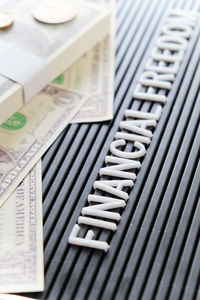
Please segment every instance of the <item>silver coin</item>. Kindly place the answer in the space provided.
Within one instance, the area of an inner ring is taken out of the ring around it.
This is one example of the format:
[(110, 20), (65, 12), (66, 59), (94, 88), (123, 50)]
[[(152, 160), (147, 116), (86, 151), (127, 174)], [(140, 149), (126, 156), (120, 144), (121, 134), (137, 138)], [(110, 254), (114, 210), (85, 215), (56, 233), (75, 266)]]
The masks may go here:
[(12, 15), (8, 12), (4, 11), (0, 11), (0, 29), (4, 29), (10, 27), (14, 21), (14, 19)]
[(75, 17), (77, 13), (76, 10), (75, 5), (69, 1), (59, 0), (48, 0), (50, 1), (45, 1), (40, 4), (40, 5), (36, 7), (33, 13), (34, 18), (43, 23), (56, 24), (63, 23), (71, 20)]

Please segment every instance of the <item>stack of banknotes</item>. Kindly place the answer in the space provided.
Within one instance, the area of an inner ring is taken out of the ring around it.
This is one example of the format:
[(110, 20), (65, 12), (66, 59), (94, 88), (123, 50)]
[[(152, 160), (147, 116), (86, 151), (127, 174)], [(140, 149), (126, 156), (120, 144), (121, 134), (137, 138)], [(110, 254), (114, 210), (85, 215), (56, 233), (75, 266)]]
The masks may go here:
[(42, 213), (42, 190), (41, 167), (41, 157), (62, 131), (69, 123), (82, 122), (94, 122), (108, 120), (112, 118), (114, 67), (114, 0), (96, 0), (97, 5), (106, 5), (112, 12), (113, 18), (109, 35), (75, 63), (63, 74), (62, 74), (33, 99), (0, 126), (0, 253), (0, 299), (9, 299), (4, 293), (33, 292), (44, 290), (43, 234)]
[[(110, 14), (108, 10), (86, 0), (42, 0), (0, 0), (0, 75), (0, 115), (1, 123), (5, 121), (14, 113), (22, 107), (27, 102), (41, 91), (47, 85), (74, 63), (78, 59), (100, 41), (108, 32), (108, 28), (110, 21)], [(67, 21), (63, 21), (63, 17), (72, 17), (72, 20)], [(74, 14), (68, 15), (70, 11), (70, 4), (74, 10)], [(9, 17), (13, 18), (13, 22), (9, 23)]]

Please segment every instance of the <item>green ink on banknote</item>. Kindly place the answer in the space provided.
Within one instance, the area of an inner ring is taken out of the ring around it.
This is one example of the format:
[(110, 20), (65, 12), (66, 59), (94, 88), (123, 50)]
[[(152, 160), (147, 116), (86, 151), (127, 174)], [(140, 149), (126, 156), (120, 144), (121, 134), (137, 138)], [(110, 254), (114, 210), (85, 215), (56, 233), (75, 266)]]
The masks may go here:
[(6, 130), (12, 131), (21, 129), (22, 128), (26, 125), (27, 121), (27, 120), (26, 116), (18, 112), (17, 112), (11, 116), (8, 120), (1, 125), (1, 129), (2, 128)]
[(62, 74), (58, 76), (53, 82), (55, 84), (63, 84), (65, 79), (64, 75)]

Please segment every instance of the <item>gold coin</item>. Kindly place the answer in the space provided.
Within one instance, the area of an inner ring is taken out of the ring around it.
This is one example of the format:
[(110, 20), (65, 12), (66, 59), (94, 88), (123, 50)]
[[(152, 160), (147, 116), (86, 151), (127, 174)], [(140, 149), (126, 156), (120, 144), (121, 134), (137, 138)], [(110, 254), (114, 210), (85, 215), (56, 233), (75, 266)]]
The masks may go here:
[(0, 11), (0, 29), (4, 29), (10, 27), (14, 21), (14, 20), (13, 16), (9, 13), (5, 11)]
[(37, 6), (33, 12), (33, 14), (34, 18), (43, 23), (56, 24), (63, 23), (69, 21), (75, 17), (77, 12), (74, 4), (68, 1), (58, 0), (51, 0), (43, 2), (38, 6)]

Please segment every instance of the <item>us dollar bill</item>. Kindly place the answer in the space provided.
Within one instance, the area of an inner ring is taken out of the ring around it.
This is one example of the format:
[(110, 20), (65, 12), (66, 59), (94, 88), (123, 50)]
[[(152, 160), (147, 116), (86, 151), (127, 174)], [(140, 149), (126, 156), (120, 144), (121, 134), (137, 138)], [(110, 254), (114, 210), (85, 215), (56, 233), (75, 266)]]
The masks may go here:
[(41, 163), (40, 160), (18, 187), (8, 200), (0, 209), (0, 293), (29, 292), (42, 291), (44, 288), (44, 273), (43, 250), (42, 196), (41, 179)]
[(34, 299), (32, 298), (21, 296), (10, 294), (0, 294), (0, 300), (37, 300), (35, 297)]
[(49, 85), (36, 97), (27, 104), (4, 123), (0, 127), (0, 206), (5, 202), (28, 173), (44, 153), (70, 121), (86, 100), (83, 95), (77, 92), (66, 90)]
[[(0, 42), (4, 42), (4, 47), (1, 43), (0, 52), (0, 56), (3, 55), (1, 61), (5, 61), (10, 50), (8, 49), (6, 54), (5, 43), (15, 48), (23, 50), (43, 60), (50, 68), (48, 72), (49, 82), (55, 78), (104, 37), (108, 32), (108, 25), (110, 21), (110, 17), (109, 12), (98, 8), (94, 3), (81, 0), (73, 0), (76, 6), (77, 14), (76, 18), (70, 22), (49, 26), (49, 24), (40, 23), (33, 18), (33, 14), (34, 8), (42, 2), (39, 0), (0, 0), (0, 10), (6, 11), (13, 15), (15, 20), (13, 25), (7, 30), (1, 30), (0, 35)], [(18, 110), (23, 104), (23, 95), (21, 85), (17, 84), (18, 80), (17, 72), (18, 68), (11, 68), (14, 75), (15, 82), (7, 78), (0, 77), (0, 123), (7, 119), (14, 112)], [(30, 86), (35, 88), (33, 90), (37, 91), (38, 85), (35, 80), (32, 80), (34, 76), (34, 63), (31, 67), (30, 61), (28, 70), (31, 75), (29, 79)], [(28, 68), (24, 66), (23, 57), (20, 62), (21, 67), (24, 71)], [(0, 71), (1, 75), (10, 76), (6, 73)], [(9, 66), (9, 60), (5, 65)], [(24, 85), (26, 86), (27, 82)]]
[(79, 112), (75, 116), (70, 123), (91, 122), (95, 122), (109, 120), (113, 118), (113, 106), (114, 84), (114, 57), (115, 53), (114, 40), (114, 27), (115, 9), (114, 0), (99, 0), (94, 3), (111, 11), (111, 17), (112, 15), (110, 26), (109, 35), (94, 47), (69, 68), (66, 72), (61, 75), (54, 81), (53, 85), (75, 90), (80, 92), (86, 96), (87, 94), (87, 101)]

